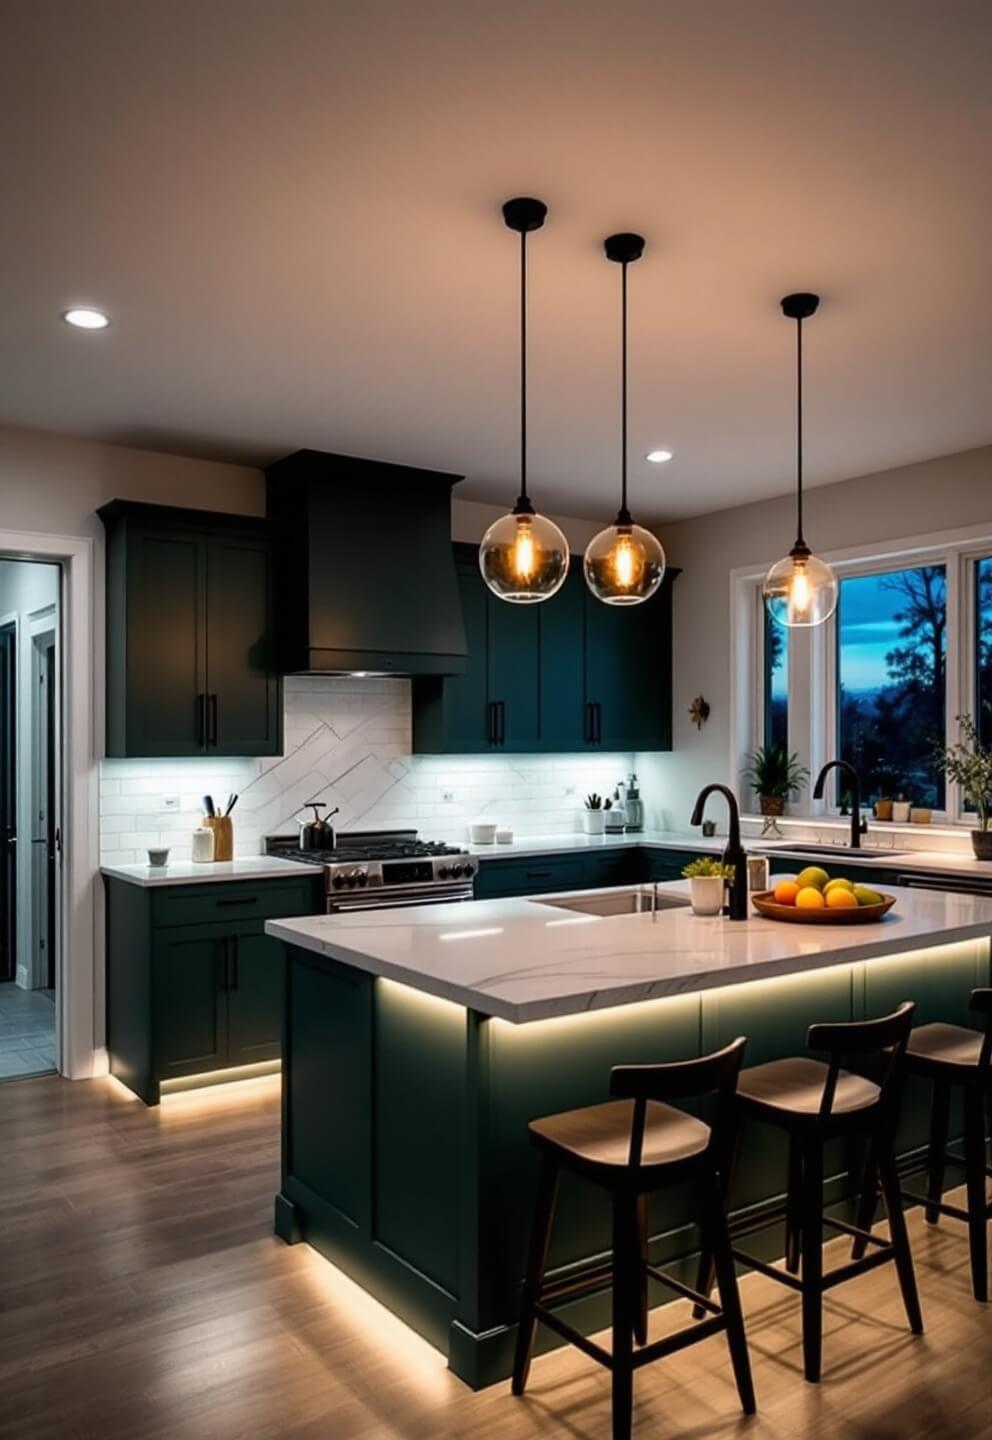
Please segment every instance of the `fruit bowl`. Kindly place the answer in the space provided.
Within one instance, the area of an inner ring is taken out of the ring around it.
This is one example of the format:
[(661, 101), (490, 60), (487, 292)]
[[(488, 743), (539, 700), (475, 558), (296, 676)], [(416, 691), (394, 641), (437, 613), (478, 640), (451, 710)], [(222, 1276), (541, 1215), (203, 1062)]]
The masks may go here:
[(801, 908), (776, 902), (773, 891), (752, 893), (751, 900), (756, 910), (765, 918), (797, 924), (832, 925), (849, 925), (876, 922), (882, 919), (895, 903), (895, 896), (883, 896), (881, 903), (861, 905), (849, 908)]

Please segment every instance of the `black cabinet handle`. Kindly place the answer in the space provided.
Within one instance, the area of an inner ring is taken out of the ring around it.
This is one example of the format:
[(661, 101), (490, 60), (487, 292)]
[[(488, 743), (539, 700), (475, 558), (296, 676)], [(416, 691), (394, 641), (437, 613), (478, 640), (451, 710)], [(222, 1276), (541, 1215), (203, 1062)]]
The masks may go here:
[(207, 697), (203, 692), (197, 695), (197, 743), (200, 748), (205, 748), (207, 741)]
[(495, 702), (490, 701), (487, 705), (488, 727), (487, 735), (488, 745), (494, 745), (496, 741)]
[(593, 741), (600, 744), (602, 740), (602, 708), (600, 702), (594, 702), (593, 707), (593, 718), (594, 726)]
[(258, 902), (258, 895), (254, 896), (220, 899), (215, 900), (216, 907), (244, 906), (254, 905)]
[(228, 990), (237, 991), (239, 986), (239, 944), (237, 936), (230, 936), (228, 940)]
[(497, 703), (497, 743), (502, 746), (505, 742), (505, 704), (502, 700)]
[(526, 879), (549, 879), (553, 878), (553, 872), (549, 871), (526, 871)]
[(209, 694), (209, 722), (208, 745), (216, 747), (218, 734), (218, 699), (216, 693)]
[(586, 702), (585, 707), (585, 733), (584, 738), (587, 743), (591, 743), (594, 739), (592, 713), (593, 715), (593, 706), (591, 702)]
[(224, 936), (218, 941), (215, 959), (215, 987), (219, 992), (228, 989), (228, 978), (229, 964), (228, 960), (229, 946), (229, 937)]

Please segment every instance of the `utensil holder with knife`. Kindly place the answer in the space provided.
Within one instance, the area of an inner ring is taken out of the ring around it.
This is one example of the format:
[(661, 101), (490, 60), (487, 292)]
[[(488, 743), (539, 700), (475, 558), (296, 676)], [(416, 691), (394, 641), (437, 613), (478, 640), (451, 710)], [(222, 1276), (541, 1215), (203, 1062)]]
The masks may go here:
[(214, 837), (214, 861), (231, 861), (233, 857), (233, 822), (229, 815), (215, 815), (204, 815), (202, 822), (203, 826), (212, 830)]

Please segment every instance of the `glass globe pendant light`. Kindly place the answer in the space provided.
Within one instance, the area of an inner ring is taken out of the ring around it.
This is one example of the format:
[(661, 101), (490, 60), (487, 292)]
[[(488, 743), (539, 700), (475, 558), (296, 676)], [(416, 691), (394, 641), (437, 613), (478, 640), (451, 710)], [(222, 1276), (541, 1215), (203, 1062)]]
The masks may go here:
[(803, 534), (803, 403), (802, 322), (817, 312), (819, 296), (809, 293), (795, 293), (782, 298), (781, 308), (785, 317), (797, 321), (797, 535), (795, 543), (788, 555), (771, 567), (763, 583), (762, 591), (769, 616), (783, 628), (809, 628), (824, 623), (835, 611), (838, 598), (838, 582), (834, 570), (811, 552)]
[(524, 197), (507, 201), (501, 209), (508, 228), (518, 232), (521, 238), (521, 438), (520, 493), (512, 512), (502, 517), (487, 529), (480, 546), (479, 563), (484, 581), (493, 594), (505, 601), (524, 604), (544, 601), (555, 594), (568, 576), (569, 550), (565, 536), (555, 523), (535, 511), (527, 490), (527, 234), (543, 227), (547, 206), (539, 200)]
[(614, 523), (597, 534), (585, 549), (584, 572), (588, 588), (599, 600), (612, 605), (631, 605), (641, 603), (651, 597), (661, 584), (666, 569), (666, 558), (661, 542), (649, 531), (634, 523), (627, 504), (628, 423), (627, 412), (627, 266), (641, 257), (645, 243), (643, 237), (629, 232), (608, 237), (604, 245), (607, 258), (621, 265), (622, 354), (621, 377), (622, 449), (621, 474), (621, 504)]

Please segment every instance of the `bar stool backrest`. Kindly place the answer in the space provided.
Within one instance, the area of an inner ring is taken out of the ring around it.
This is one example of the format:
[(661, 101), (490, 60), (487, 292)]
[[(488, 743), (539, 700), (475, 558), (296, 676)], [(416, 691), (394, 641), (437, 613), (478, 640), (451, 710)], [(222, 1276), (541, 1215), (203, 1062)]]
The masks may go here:
[(740, 1037), (724, 1048), (705, 1056), (679, 1062), (617, 1066), (611, 1070), (610, 1093), (614, 1098), (634, 1099), (628, 1162), (631, 1170), (637, 1171), (641, 1164), (648, 1100), (667, 1103), (716, 1095), (716, 1105), (709, 1148), (718, 1158), (718, 1165), (724, 1161), (731, 1147), (734, 1115), (734, 1097), (747, 1043), (746, 1037)]
[(984, 1041), (980, 1051), (979, 1066), (979, 1084), (987, 1087), (992, 1077), (992, 987), (983, 987), (972, 990), (969, 1002), (969, 1009), (974, 1012), (984, 1013), (986, 1018)]
[(828, 1074), (822, 1097), (819, 1118), (826, 1121), (831, 1115), (842, 1059), (846, 1056), (879, 1056), (883, 1062), (879, 1108), (885, 1111), (898, 1102), (903, 1078), (905, 1057), (915, 1011), (915, 1003), (902, 1002), (895, 1013), (869, 1021), (816, 1024), (810, 1027), (807, 1036), (808, 1049), (828, 1052)]

